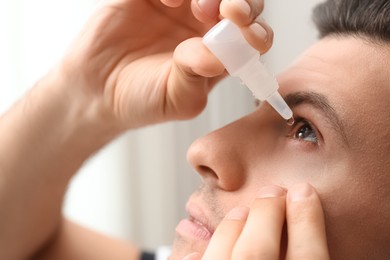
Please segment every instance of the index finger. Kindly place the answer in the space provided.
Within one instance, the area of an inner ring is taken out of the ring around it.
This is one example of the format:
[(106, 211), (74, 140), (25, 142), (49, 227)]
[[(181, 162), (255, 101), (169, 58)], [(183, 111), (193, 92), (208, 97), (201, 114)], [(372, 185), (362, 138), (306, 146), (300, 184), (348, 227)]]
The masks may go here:
[(249, 209), (244, 207), (236, 207), (231, 210), (225, 217), (219, 225), (214, 233), (205, 253), (202, 259), (204, 260), (208, 260), (221, 259), (219, 260), (231, 259), (231, 253), (238, 238), (244, 226), (249, 213)]
[(258, 50), (262, 54), (268, 51), (271, 47), (273, 42), (273, 38), (274, 34), (272, 29), (265, 20), (261, 19), (261, 14), (264, 8), (264, 0), (222, 0), (220, 8), (221, 15), (226, 18), (230, 20), (240, 27), (242, 33), (245, 38), (252, 47)]
[(299, 184), (288, 190), (286, 203), (286, 212), (288, 235), (287, 259), (313, 259), (324, 260), (329, 258), (326, 236), (324, 216), (320, 200), (314, 189), (308, 184)]
[(254, 20), (257, 17), (261, 14), (264, 8), (264, 0), (222, 0), (220, 7), (220, 12), (223, 17), (228, 19), (232, 21), (239, 26), (247, 26), (251, 24)]

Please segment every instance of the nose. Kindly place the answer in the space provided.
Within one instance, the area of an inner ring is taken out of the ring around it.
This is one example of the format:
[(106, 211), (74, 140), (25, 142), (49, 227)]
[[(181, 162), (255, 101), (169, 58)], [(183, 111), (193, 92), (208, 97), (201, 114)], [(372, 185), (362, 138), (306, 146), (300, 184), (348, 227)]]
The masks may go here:
[(250, 137), (248, 128), (245, 123), (245, 119), (241, 119), (237, 121), (196, 140), (190, 147), (187, 153), (187, 159), (192, 166), (207, 184), (228, 191), (238, 190), (245, 182), (247, 177), (246, 160), (246, 150), (245, 148), (248, 143)]

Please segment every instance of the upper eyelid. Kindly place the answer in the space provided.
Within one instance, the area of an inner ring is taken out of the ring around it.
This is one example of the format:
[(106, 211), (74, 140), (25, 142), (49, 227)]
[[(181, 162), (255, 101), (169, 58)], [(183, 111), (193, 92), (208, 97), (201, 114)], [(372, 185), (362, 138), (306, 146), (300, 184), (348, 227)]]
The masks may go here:
[(322, 117), (323, 121), (328, 123), (330, 127), (334, 132), (338, 134), (342, 143), (348, 147), (349, 143), (344, 127), (342, 120), (338, 116), (337, 112), (328, 100), (327, 96), (323, 94), (317, 92), (309, 91), (301, 91), (297, 92), (294, 92), (287, 94), (283, 97), (291, 109), (295, 111), (297, 107), (304, 105), (309, 105), (313, 109), (319, 111), (323, 115)]

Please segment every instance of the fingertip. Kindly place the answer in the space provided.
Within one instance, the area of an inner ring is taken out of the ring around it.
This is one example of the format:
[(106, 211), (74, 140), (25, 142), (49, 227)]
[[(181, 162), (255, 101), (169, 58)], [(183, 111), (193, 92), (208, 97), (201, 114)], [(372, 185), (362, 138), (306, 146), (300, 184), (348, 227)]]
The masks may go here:
[(329, 255), (327, 242), (324, 212), (322, 208), (320, 199), (314, 187), (307, 183), (300, 183), (290, 187), (287, 196), (287, 213), (288, 245), (286, 258), (291, 259), (329, 259)]
[(220, 12), (223, 17), (227, 18), (235, 23), (239, 26), (243, 26), (251, 24), (256, 17), (263, 11), (264, 5), (263, 1), (238, 0), (222, 0), (220, 7)]
[(191, 4), (191, 8), (194, 16), (195, 16), (195, 18), (204, 23), (210, 23), (218, 21), (219, 13), (219, 7), (220, 1), (218, 0), (192, 0)]
[(307, 183), (297, 183), (288, 188), (286, 200), (287, 206), (287, 220), (291, 223), (310, 222), (314, 219), (323, 219), (323, 213), (322, 204), (319, 196), (313, 186)]
[(272, 47), (274, 35), (272, 28), (262, 19), (259, 16), (254, 22), (248, 26), (241, 27), (241, 29), (242, 33), (248, 42), (253, 47), (259, 51), (262, 54), (266, 52)]
[(315, 191), (313, 187), (310, 184), (306, 183), (301, 183), (293, 185), (291, 188), (289, 188), (287, 197), (290, 201), (295, 202), (301, 201), (306, 199), (313, 195), (315, 195)]
[(288, 190), (286, 199), (287, 207), (287, 221), (294, 224), (299, 223), (311, 223), (315, 220), (322, 222), (324, 217), (323, 213), (322, 204), (319, 196), (313, 186), (308, 183), (298, 183), (291, 186)]

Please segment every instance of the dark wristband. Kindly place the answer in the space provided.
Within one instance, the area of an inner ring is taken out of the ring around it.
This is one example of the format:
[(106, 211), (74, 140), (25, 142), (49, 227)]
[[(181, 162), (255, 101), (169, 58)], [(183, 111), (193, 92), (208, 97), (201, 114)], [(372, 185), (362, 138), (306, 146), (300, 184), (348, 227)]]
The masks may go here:
[(142, 252), (140, 260), (155, 260), (155, 255), (154, 253), (146, 252)]

